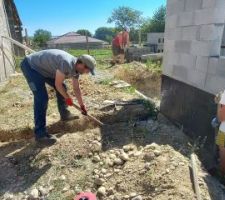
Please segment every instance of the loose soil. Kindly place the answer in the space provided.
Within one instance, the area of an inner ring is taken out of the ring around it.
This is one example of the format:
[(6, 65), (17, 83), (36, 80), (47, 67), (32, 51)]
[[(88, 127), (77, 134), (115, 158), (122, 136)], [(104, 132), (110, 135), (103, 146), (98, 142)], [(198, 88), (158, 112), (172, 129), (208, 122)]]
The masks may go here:
[[(84, 94), (84, 98), (90, 113), (104, 122), (106, 126), (98, 127), (75, 110), (69, 109), (74, 113), (78, 115), (79, 119), (63, 123), (59, 119), (53, 90), (49, 88), (49, 106), (47, 118), (49, 132), (56, 135), (59, 141), (55, 145), (48, 147), (40, 147), (35, 144), (32, 131), (33, 127), (32, 96), (22, 75), (11, 78), (6, 85), (0, 88), (0, 166), (0, 199), (39, 199), (58, 200), (71, 199), (81, 191), (91, 191), (97, 194), (98, 199), (108, 200), (112, 199), (119, 200), (132, 199), (157, 200), (180, 199), (191, 200), (196, 199), (192, 184), (189, 163), (189, 156), (193, 152), (192, 141), (179, 129), (174, 126), (161, 115), (156, 119), (152, 118), (144, 103), (128, 104), (140, 98), (135, 94), (123, 89), (116, 89), (98, 78), (92, 78), (87, 76), (81, 77), (81, 86)], [(197, 161), (202, 199), (207, 200), (224, 200), (224, 187), (206, 172), (199, 161)], [(127, 101), (126, 105), (108, 104), (106, 100), (116, 101)], [(155, 90), (156, 98), (158, 88)]]

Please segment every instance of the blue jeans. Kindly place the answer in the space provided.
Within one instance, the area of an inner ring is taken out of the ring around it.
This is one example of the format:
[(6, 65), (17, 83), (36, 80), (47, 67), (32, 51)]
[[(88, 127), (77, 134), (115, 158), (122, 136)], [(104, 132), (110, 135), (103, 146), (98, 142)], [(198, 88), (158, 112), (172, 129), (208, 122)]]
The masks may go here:
[[(55, 89), (56, 93), (58, 108), (61, 117), (67, 115), (69, 111), (67, 109), (67, 105), (66, 105), (64, 97), (56, 90), (55, 85), (55, 79), (45, 77), (30, 67), (30, 66), (26, 58), (21, 62), (21, 69), (33, 94), (34, 96), (34, 119), (35, 127), (34, 131), (35, 135), (36, 138), (40, 138), (45, 136), (49, 133), (47, 133), (46, 124), (46, 115), (48, 104), (48, 96), (45, 84), (47, 83), (49, 85)], [(66, 86), (65, 83), (63, 86), (64, 86), (66, 90)]]

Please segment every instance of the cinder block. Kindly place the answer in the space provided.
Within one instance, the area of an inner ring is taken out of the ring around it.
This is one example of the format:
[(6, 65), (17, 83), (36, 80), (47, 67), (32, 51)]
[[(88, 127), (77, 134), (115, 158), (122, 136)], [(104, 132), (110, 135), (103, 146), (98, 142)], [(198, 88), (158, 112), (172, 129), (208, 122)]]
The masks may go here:
[(163, 74), (168, 76), (172, 77), (173, 71), (173, 65), (169, 64), (163, 63), (162, 72)]
[(165, 38), (171, 40), (175, 40), (183, 38), (182, 37), (182, 28), (169, 28), (171, 29), (167, 29), (165, 33)]
[(197, 56), (196, 63), (196, 68), (197, 70), (202, 72), (207, 73), (207, 70), (209, 62), (209, 57), (201, 56)]
[(200, 28), (200, 40), (201, 40), (205, 41), (204, 40), (208, 41), (210, 40), (214, 40), (218, 41), (218, 42), (222, 40), (223, 33), (224, 29), (224, 25), (219, 25), (211, 24), (209, 25), (202, 25)]
[(205, 85), (206, 77), (206, 73), (202, 72), (198, 70), (191, 70), (189, 71), (188, 72), (188, 82), (192, 85), (201, 89), (204, 89)]
[(175, 28), (177, 24), (177, 21), (178, 15), (174, 15), (170, 16), (167, 16), (166, 19), (166, 25), (165, 26), (167, 31), (167, 28)]
[(213, 24), (223, 24), (225, 21), (225, 15), (224, 8), (210, 8), (208, 9), (203, 9), (195, 11), (194, 18), (194, 24), (196, 25)]
[(200, 34), (200, 27), (198, 26), (189, 26), (187, 27), (182, 27), (182, 40), (199, 40)]
[(175, 50), (175, 41), (173, 40), (169, 40), (165, 39), (164, 44), (164, 50), (165, 54), (167, 52), (174, 52)]
[[(208, 73), (212, 75), (223, 76), (225, 77), (225, 57), (221, 57), (217, 58), (210, 58), (209, 60)], [(225, 84), (224, 87), (225, 89)]]
[(197, 56), (195, 56), (188, 54), (180, 54), (182, 53), (178, 54), (178, 62), (174, 64), (181, 66), (183, 66), (191, 70), (195, 69)]
[(223, 0), (203, 0), (202, 4), (202, 8), (224, 8), (225, 6), (225, 1)]
[(201, 9), (202, 5), (202, 0), (186, 0), (185, 5), (185, 11), (192, 11), (196, 10)]
[(179, 14), (178, 18), (178, 22), (177, 26), (190, 26), (194, 24), (194, 12), (184, 12), (180, 14)]
[(219, 92), (223, 91), (225, 88), (225, 76), (212, 75), (208, 75), (206, 79), (205, 90), (209, 92), (209, 93), (216, 94)]
[(175, 79), (180, 80), (184, 82), (187, 81), (188, 75), (188, 69), (182, 66), (174, 65), (173, 68), (173, 75), (172, 75)]
[(200, 56), (219, 56), (220, 54), (220, 44), (219, 42), (209, 41), (193, 41), (191, 47), (191, 49), (190, 54)]
[(175, 41), (175, 51), (178, 53), (186, 53), (186, 54), (190, 53), (191, 49), (191, 41), (185, 40), (179, 40)]
[(167, 8), (167, 16), (174, 15), (175, 15), (184, 11), (185, 4), (185, 0), (174, 0), (170, 1), (172, 2), (168, 1)]

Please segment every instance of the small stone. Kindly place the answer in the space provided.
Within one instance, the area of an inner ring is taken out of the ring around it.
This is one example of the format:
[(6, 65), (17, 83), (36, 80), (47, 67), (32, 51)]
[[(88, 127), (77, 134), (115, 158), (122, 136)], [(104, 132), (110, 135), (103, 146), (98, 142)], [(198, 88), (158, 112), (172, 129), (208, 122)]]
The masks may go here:
[(3, 198), (5, 199), (3, 200), (13, 200), (14, 199), (14, 195), (13, 194), (5, 193)]
[(118, 169), (114, 169), (115, 174), (116, 173), (118, 173), (122, 170)]
[(102, 168), (101, 172), (104, 174), (108, 173), (107, 172), (107, 170), (103, 168)]
[(48, 189), (43, 187), (44, 186), (40, 186), (39, 189), (39, 191), (42, 196), (46, 196), (48, 194), (49, 190)]
[(62, 175), (58, 178), (61, 180), (66, 180), (66, 179), (65, 175)]
[(112, 187), (110, 187), (107, 191), (108, 196), (109, 195), (113, 195), (114, 193), (114, 191)]
[(112, 159), (116, 159), (116, 155), (115, 154), (111, 154), (108, 156)]
[(99, 142), (95, 140), (95, 141), (92, 142), (91, 147), (92, 152), (100, 152), (102, 149), (102, 144)]
[(159, 148), (159, 145), (155, 143), (153, 143), (148, 145), (147, 145), (143, 148), (145, 149), (149, 149), (154, 150)]
[(123, 165), (124, 163), (122, 159), (118, 158), (114, 159), (114, 164), (119, 165)]
[(136, 197), (138, 195), (134, 192), (133, 191), (130, 195), (129, 194), (130, 198)]
[(120, 158), (124, 161), (128, 161), (129, 159), (128, 153), (127, 155), (124, 151), (122, 154), (121, 152)]
[(66, 185), (62, 190), (64, 192), (68, 191), (70, 189), (70, 185)]
[(96, 178), (95, 181), (94, 181), (97, 186), (99, 186), (103, 185), (104, 181), (105, 182), (103, 178)]
[(168, 169), (166, 169), (166, 173), (169, 173), (171, 171)]
[(102, 186), (98, 189), (97, 193), (101, 196), (105, 196), (106, 194), (106, 188)]
[(35, 188), (33, 189), (32, 189), (29, 195), (29, 198), (32, 199), (38, 199), (39, 197), (39, 191)]
[(140, 151), (138, 151), (133, 154), (134, 157), (138, 157), (142, 155), (142, 152)]
[(159, 150), (155, 150), (153, 151), (155, 155), (156, 156), (160, 156), (161, 155), (161, 151)]
[(154, 161), (155, 155), (153, 152), (146, 152), (144, 155), (144, 160), (148, 162), (152, 161), (153, 159)]
[(93, 158), (93, 161), (96, 162), (100, 162), (101, 159), (99, 155), (95, 155)]
[(126, 195), (122, 198), (126, 199), (129, 199), (129, 195)]
[(148, 170), (151, 168), (151, 164), (149, 163), (145, 163), (145, 164), (144, 168)]
[(124, 147), (123, 145), (123, 150), (126, 152), (134, 150), (134, 146), (132, 145), (125, 145)]
[(139, 195), (135, 197), (130, 200), (143, 200), (142, 196)]

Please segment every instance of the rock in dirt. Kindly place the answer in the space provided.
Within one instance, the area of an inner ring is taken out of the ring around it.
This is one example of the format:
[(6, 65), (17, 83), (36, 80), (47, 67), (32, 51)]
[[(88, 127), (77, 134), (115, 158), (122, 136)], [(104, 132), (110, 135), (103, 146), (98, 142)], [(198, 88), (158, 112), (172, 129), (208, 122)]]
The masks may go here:
[(139, 195), (135, 197), (130, 200), (143, 200), (142, 196)]
[(48, 194), (49, 190), (48, 189), (43, 187), (44, 186), (40, 186), (39, 189), (39, 191), (42, 196), (46, 196)]
[(32, 189), (29, 195), (29, 199), (32, 200), (40, 198), (39, 197), (39, 191), (35, 188), (33, 189)]
[(129, 159), (129, 155), (124, 152), (123, 151), (120, 155), (120, 158), (124, 161), (128, 161)]
[(5, 193), (4, 197), (2, 198), (5, 200), (13, 200), (14, 199), (14, 195), (13, 194)]
[(124, 147), (123, 145), (123, 150), (126, 152), (134, 150), (134, 146), (132, 145), (125, 145)]
[(145, 161), (149, 162), (153, 160), (154, 160), (155, 156), (156, 155), (152, 152), (147, 152), (143, 155), (145, 156), (143, 157)]
[(129, 197), (130, 195), (130, 198), (133, 198), (137, 196), (138, 195), (134, 192), (130, 193)]
[(100, 162), (101, 159), (99, 155), (95, 155), (93, 158), (93, 161), (96, 162)]
[(153, 151), (155, 155), (155, 156), (159, 156), (163, 153), (159, 150), (155, 150)]
[(100, 152), (102, 149), (102, 144), (99, 142), (95, 140), (95, 142), (94, 140), (90, 146), (91, 146), (92, 153), (93, 152)]
[(98, 192), (97, 190), (98, 195), (103, 196), (107, 195), (106, 194), (106, 188), (102, 186), (98, 189)]
[(104, 181), (105, 182), (103, 178), (96, 178), (94, 182), (97, 186), (99, 186), (103, 185)]
[(114, 164), (117, 165), (123, 165), (124, 163), (125, 162), (121, 159), (119, 158), (115, 158), (117, 159), (114, 159)]

